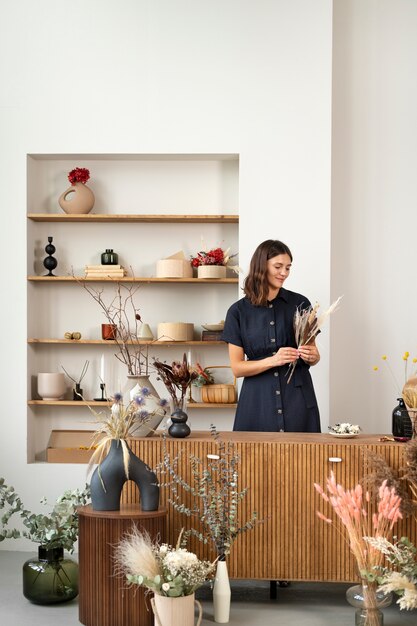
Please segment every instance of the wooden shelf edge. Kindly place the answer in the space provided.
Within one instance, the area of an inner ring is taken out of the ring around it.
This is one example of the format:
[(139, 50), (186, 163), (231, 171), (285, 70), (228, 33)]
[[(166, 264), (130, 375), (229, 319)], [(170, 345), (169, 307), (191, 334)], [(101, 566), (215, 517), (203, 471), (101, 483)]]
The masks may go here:
[[(75, 340), (46, 338), (28, 338), (27, 343), (35, 345), (40, 345), (44, 344), (49, 345), (53, 344), (62, 345), (112, 345), (112, 346), (117, 345), (115, 340), (92, 339), (88, 340)], [(200, 340), (186, 341), (156, 341), (145, 340), (138, 342), (133, 341), (125, 342), (129, 345), (154, 346), (154, 345), (171, 347), (176, 346), (193, 346), (214, 345), (218, 346), (221, 345), (225, 345), (225, 341), (204, 341)]]
[(192, 402), (187, 404), (187, 406), (186, 410), (191, 409), (198, 409), (219, 408), (235, 408), (237, 407), (237, 403), (206, 403)]
[(238, 214), (194, 214), (190, 215), (180, 214), (97, 214), (75, 215), (56, 213), (34, 213), (32, 212), (27, 214), (27, 218), (32, 221), (39, 222), (83, 222), (87, 223), (106, 222), (150, 222), (183, 223), (187, 222), (192, 223), (238, 223), (239, 219)]
[(112, 402), (110, 401), (99, 401), (91, 400), (83, 401), (61, 400), (54, 401), (52, 400), (28, 400), (28, 405), (35, 406), (67, 406), (76, 407), (99, 406), (111, 406)]
[(67, 276), (41, 276), (29, 275), (26, 280), (33, 282), (43, 282), (47, 283), (64, 282), (76, 283), (83, 282), (93, 282), (100, 283), (104, 282), (113, 283), (120, 283), (124, 282), (129, 283), (144, 283), (167, 284), (172, 283), (179, 284), (200, 284), (204, 283), (217, 284), (238, 284), (238, 278), (205, 279), (197, 278), (167, 278), (145, 277), (102, 278), (91, 278)]

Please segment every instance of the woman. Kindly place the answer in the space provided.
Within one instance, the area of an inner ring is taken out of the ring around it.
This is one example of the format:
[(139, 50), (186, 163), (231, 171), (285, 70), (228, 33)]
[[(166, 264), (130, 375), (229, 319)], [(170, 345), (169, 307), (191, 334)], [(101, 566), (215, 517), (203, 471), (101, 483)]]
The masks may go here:
[[(234, 431), (261, 431), (320, 432), (320, 417), (309, 368), (319, 362), (320, 356), (314, 341), (297, 349), (293, 327), (293, 319), (296, 308), (305, 309), (311, 306), (308, 298), (283, 288), (283, 284), (289, 275), (292, 262), (292, 254), (285, 244), (276, 240), (267, 240), (260, 244), (255, 251), (251, 260), (249, 273), (244, 282), (245, 297), (230, 306), (226, 318), (222, 339), (229, 344), (229, 356), (233, 374), (237, 377), (244, 377), (234, 424)], [(293, 376), (289, 377), (290, 365), (297, 362)]]

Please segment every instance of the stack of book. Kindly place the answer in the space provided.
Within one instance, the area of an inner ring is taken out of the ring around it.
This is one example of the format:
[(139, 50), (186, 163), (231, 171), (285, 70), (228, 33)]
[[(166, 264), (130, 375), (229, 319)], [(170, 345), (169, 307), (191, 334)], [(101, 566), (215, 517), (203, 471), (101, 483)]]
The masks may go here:
[(221, 339), (222, 334), (223, 330), (217, 331), (213, 331), (203, 330), (202, 333), (202, 341), (220, 341)]
[(123, 278), (126, 274), (126, 270), (120, 265), (86, 265), (85, 268), (85, 277), (88, 278)]

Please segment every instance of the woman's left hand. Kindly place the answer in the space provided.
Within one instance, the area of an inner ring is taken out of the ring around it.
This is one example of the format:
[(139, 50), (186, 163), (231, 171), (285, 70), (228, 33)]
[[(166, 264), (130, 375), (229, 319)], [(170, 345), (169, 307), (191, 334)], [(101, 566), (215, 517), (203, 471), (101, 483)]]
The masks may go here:
[(312, 366), (318, 363), (320, 359), (320, 355), (317, 346), (314, 344), (310, 344), (299, 347), (298, 349), (300, 356), (308, 365)]

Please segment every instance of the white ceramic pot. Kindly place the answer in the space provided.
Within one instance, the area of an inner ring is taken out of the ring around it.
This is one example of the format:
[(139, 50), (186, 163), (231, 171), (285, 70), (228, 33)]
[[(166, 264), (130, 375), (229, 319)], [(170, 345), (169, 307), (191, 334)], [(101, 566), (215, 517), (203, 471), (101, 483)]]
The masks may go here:
[(172, 597), (167, 597), (155, 594), (151, 601), (155, 617), (155, 626), (194, 626), (194, 605), (196, 604), (199, 610), (199, 615), (196, 626), (200, 626), (202, 618), (202, 609), (201, 605), (195, 598), (195, 593), (188, 596)]
[(65, 373), (38, 373), (37, 378), (37, 391), (40, 397), (44, 400), (58, 400), (62, 399), (66, 391)]
[(217, 279), (226, 277), (226, 266), (220, 265), (202, 265), (197, 268), (198, 272), (198, 278), (211, 279)]

